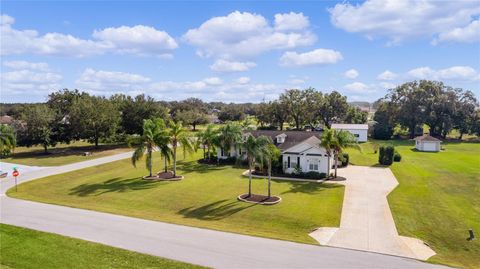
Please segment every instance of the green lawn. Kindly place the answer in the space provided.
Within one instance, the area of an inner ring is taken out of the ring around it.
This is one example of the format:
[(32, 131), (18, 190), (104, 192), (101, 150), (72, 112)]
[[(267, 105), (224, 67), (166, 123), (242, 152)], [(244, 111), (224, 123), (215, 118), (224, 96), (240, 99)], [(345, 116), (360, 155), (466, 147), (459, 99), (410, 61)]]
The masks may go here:
[[(134, 168), (128, 159), (85, 169), (66, 174), (53, 176), (19, 185), (18, 192), (8, 192), (9, 196), (49, 203), (59, 204), (142, 218), (233, 232), (237, 233), (281, 239), (307, 243), (317, 242), (308, 236), (309, 231), (321, 226), (338, 226), (341, 212), (344, 189), (342, 185), (278, 181), (272, 183), (273, 194), (283, 197), (282, 203), (272, 206), (255, 205), (236, 201), (236, 197), (247, 191), (248, 179), (240, 175), (245, 169), (228, 166), (210, 166), (197, 164), (194, 159), (200, 157), (201, 151), (195, 156), (179, 163), (179, 173), (185, 176), (184, 180), (176, 182), (153, 182), (141, 180), (141, 176), (146, 174), (143, 161)], [(253, 192), (266, 194), (267, 180), (255, 179), (253, 183)], [(155, 152), (154, 165), (156, 170), (161, 170), (161, 160)]]
[[(95, 149), (93, 145), (82, 141), (78, 141), (68, 145), (66, 144), (60, 144), (53, 148), (49, 148), (48, 153), (45, 155), (43, 148), (38, 146), (28, 148), (26, 147), (17, 147), (14, 154), (10, 158), (0, 159), (3, 162), (14, 163), (33, 166), (55, 166), (73, 163), (112, 155), (132, 150), (124, 145), (99, 145), (99, 149)], [(83, 156), (83, 152), (90, 152), (93, 154), (89, 156)]]
[[(480, 268), (480, 240), (467, 241), (469, 227), (473, 228), (479, 238), (480, 234), (480, 143), (442, 143), (444, 150), (438, 153), (419, 152), (412, 150), (414, 146), (413, 141), (389, 141), (385, 143), (394, 144), (402, 156), (402, 162), (394, 163), (391, 167), (400, 184), (388, 197), (390, 206), (400, 235), (417, 237), (428, 243), (438, 254), (430, 259), (433, 262), (468, 268)], [(364, 151), (349, 150), (351, 163), (361, 165), (374, 165), (378, 163), (378, 154), (373, 153), (371, 142), (360, 145)]]
[(128, 268), (204, 268), (199, 266), (138, 253), (77, 239), (3, 224), (0, 224), (0, 267), (5, 268), (27, 269), (28, 268), (36, 269), (41, 268)]

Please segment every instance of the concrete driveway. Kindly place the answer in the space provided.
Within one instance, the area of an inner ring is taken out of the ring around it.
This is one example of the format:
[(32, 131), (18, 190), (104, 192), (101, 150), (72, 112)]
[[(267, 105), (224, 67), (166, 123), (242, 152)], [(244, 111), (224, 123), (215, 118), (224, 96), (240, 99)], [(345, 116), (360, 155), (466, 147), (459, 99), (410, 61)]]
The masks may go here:
[(375, 252), (419, 259), (424, 261), (436, 253), (420, 240), (414, 238), (399, 236), (387, 200), (387, 196), (399, 183), (389, 168), (370, 167), (360, 166), (349, 166), (338, 170), (338, 175), (347, 178), (347, 181), (334, 182), (346, 185), (340, 227), (323, 227), (318, 229), (310, 234), (314, 238), (321, 244), (331, 246)]

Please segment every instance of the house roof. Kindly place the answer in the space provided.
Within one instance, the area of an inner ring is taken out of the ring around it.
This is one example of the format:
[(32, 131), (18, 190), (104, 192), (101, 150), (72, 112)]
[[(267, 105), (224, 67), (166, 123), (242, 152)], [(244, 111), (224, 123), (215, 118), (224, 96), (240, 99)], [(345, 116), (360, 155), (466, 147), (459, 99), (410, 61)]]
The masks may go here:
[[(313, 146), (319, 147), (321, 133), (317, 132), (301, 131), (289, 131), (267, 130), (257, 130), (253, 131), (248, 131), (244, 134), (250, 134), (256, 137), (263, 135), (271, 137), (274, 143), (279, 149), (283, 151), (292, 147), (300, 143), (305, 142)], [(280, 144), (276, 142), (276, 137), (282, 134), (286, 135), (284, 143), (280, 143)]]
[(335, 129), (350, 130), (368, 130), (368, 124), (333, 124), (332, 123), (331, 128)]
[(442, 142), (442, 141), (436, 138), (429, 135), (426, 135), (426, 134), (422, 136), (415, 137), (414, 140), (420, 141), (435, 142)]

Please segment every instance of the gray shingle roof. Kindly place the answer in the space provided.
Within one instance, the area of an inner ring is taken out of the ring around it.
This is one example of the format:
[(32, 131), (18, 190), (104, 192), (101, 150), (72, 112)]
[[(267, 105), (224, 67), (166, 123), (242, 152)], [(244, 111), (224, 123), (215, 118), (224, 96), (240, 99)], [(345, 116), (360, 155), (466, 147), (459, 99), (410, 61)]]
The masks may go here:
[[(320, 142), (321, 132), (297, 131), (289, 131), (267, 130), (256, 130), (254, 131), (246, 131), (245, 134), (251, 133), (255, 138), (262, 135), (271, 137), (272, 140), (277, 147), (282, 151), (290, 148), (304, 141), (309, 144), (313, 146), (318, 146)], [(284, 143), (278, 144), (276, 141), (276, 137), (282, 133), (286, 135)]]
[(414, 138), (414, 140), (421, 141), (426, 141), (437, 142), (441, 142), (441, 140), (436, 138), (429, 135), (422, 135), (424, 136), (419, 136)]
[(331, 125), (331, 128), (335, 129), (339, 129), (360, 130), (368, 130), (368, 124), (337, 124), (335, 123)]

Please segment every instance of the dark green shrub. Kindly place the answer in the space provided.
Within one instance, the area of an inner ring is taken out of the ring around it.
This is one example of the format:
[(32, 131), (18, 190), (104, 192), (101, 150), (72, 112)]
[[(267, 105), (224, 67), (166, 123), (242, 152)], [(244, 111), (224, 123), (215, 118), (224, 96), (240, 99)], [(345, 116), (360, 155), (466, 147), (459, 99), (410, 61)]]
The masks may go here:
[(341, 166), (344, 167), (348, 166), (349, 162), (349, 154), (345, 152), (338, 155), (340, 163), (341, 161)]
[(395, 151), (393, 159), (394, 162), (400, 162), (402, 157), (401, 158), (401, 154)]
[(394, 151), (395, 151), (393, 146), (382, 146), (380, 147), (379, 156), (379, 163), (383, 165), (390, 165), (393, 163)]

